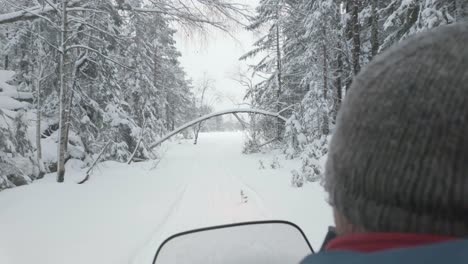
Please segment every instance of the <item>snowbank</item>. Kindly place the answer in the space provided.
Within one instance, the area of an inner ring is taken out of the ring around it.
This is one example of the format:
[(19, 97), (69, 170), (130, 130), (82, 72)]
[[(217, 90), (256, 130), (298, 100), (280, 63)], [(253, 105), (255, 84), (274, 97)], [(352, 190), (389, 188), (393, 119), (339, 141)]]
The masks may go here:
[(27, 101), (32, 101), (32, 93), (22, 92), (18, 92), (16, 87), (7, 83), (12, 80), (15, 72), (9, 71), (0, 71), (0, 191), (4, 189), (27, 184), (40, 175), (36, 162), (30, 158), (33, 154), (31, 139), (31, 135), (29, 130), (30, 116), (28, 110), (30, 105)]
[(28, 100), (32, 100), (33, 96), (32, 93), (26, 92), (17, 92), (17, 88), (7, 83), (7, 82), (11, 81), (15, 73), (12, 71), (8, 71), (0, 70), (0, 109), (17, 110), (26, 108), (29, 104), (21, 101)]
[(0, 94), (0, 108), (10, 110), (15, 110), (22, 109), (28, 106), (28, 104), (14, 99), (8, 96), (4, 96)]

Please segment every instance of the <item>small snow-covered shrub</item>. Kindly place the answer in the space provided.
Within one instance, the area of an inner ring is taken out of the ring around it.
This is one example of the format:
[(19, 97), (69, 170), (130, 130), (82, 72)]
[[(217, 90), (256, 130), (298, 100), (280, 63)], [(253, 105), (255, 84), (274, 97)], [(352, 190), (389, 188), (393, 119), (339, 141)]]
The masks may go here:
[(302, 174), (305, 179), (309, 182), (315, 182), (319, 180), (322, 176), (322, 170), (317, 165), (313, 164), (307, 164), (307, 162), (302, 164)]
[(323, 177), (324, 169), (325, 162), (328, 151), (328, 141), (326, 137), (321, 138), (314, 141), (310, 144), (306, 145), (304, 151), (301, 156), (302, 163), (301, 172), (302, 176), (309, 182), (314, 182), (318, 181)]
[(114, 142), (116, 143), (112, 143), (108, 148), (110, 149), (106, 152), (105, 159), (111, 160), (115, 160), (121, 162), (125, 162), (130, 158), (131, 154), (129, 150), (128, 145), (124, 142)]
[(303, 150), (300, 156), (301, 162), (302, 163), (299, 171), (293, 171), (291, 181), (293, 186), (297, 187), (301, 187), (307, 182), (320, 182), (323, 180), (325, 168), (325, 163), (327, 158), (328, 150), (328, 145), (329, 139), (326, 137), (322, 137), (315, 140), (310, 143), (303, 146)]
[(245, 141), (242, 152), (243, 154), (247, 154), (258, 153), (259, 151), (259, 147), (257, 142), (251, 138), (250, 137)]
[(291, 173), (292, 174), (291, 183), (292, 186), (298, 188), (302, 187), (304, 184), (304, 177), (296, 170), (292, 170)]
[(285, 133), (284, 137), (286, 142), (286, 151), (285, 149), (286, 158), (291, 159), (297, 157), (299, 153), (303, 152), (303, 144), (307, 143), (307, 139), (302, 130), (302, 126), (295, 113), (293, 113), (286, 123), (285, 129)]
[(271, 168), (273, 169), (277, 169), (281, 168), (281, 163), (280, 165), (278, 157), (275, 156), (272, 161), (270, 165)]
[(259, 160), (259, 168), (260, 170), (264, 170), (265, 168), (264, 162), (261, 160)]
[(0, 177), (0, 190), (3, 190), (11, 187), (11, 183), (9, 182), (7, 178), (2, 175)]
[(28, 133), (28, 121), (25, 110), (21, 109), (15, 112), (10, 110), (0, 108), (0, 190), (28, 184), (33, 180), (43, 175), (39, 172), (39, 167), (36, 160), (32, 158), (34, 155), (33, 148)]
[(28, 122), (26, 118), (25, 111), (21, 110), (20, 109), (15, 117), (14, 121), (14, 137), (16, 149), (16, 153), (17, 152), (22, 155), (26, 155), (31, 153), (32, 146), (27, 136)]
[(20, 186), (30, 184), (31, 180), (28, 176), (24, 175), (22, 171), (18, 169), (18, 167), (8, 163), (0, 163), (0, 190), (2, 189), (11, 188), (16, 186)]

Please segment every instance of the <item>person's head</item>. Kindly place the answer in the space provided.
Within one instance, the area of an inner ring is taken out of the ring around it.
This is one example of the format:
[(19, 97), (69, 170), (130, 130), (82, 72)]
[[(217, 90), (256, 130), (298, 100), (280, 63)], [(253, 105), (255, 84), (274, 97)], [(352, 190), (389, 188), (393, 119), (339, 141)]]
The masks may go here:
[(356, 77), (343, 103), (329, 148), (329, 156), (326, 166), (325, 187), (334, 210), (338, 233), (369, 232), (404, 232), (449, 235), (460, 237), (468, 236), (468, 24), (459, 24), (439, 28), (414, 36), (377, 57)]

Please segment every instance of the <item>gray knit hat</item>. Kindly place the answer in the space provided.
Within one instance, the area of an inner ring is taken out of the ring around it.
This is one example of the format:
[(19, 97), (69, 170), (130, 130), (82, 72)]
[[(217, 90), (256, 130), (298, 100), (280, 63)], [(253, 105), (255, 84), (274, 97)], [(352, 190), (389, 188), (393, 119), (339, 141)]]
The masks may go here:
[(329, 193), (331, 204), (353, 224), (371, 232), (410, 232), (468, 236), (468, 24), (459, 24), (438, 28), (415, 36), (385, 52), (368, 65), (355, 79), (340, 111), (335, 132), (331, 141), (326, 171), (325, 187)]

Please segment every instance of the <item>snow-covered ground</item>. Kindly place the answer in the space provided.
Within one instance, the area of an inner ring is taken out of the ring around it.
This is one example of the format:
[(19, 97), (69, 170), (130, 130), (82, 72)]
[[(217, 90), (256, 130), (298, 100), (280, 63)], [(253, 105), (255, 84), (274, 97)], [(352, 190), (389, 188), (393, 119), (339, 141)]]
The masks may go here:
[[(138, 264), (151, 263), (155, 251), (163, 239), (175, 233), (195, 228), (245, 221), (272, 219), (279, 220), (288, 220), (297, 224), (303, 229), (314, 247), (319, 248), (328, 226), (332, 223), (331, 210), (326, 203), (323, 189), (317, 184), (309, 184), (299, 189), (291, 187), (291, 171), (299, 166), (298, 161), (283, 160), (280, 155), (270, 154), (242, 155), (241, 151), (243, 143), (243, 133), (211, 133), (201, 134), (198, 146), (190, 141), (172, 142), (165, 146), (167, 150), (159, 164), (154, 162), (136, 163), (129, 165), (112, 162), (104, 162), (93, 173), (89, 182), (83, 185), (75, 184), (85, 175), (78, 162), (70, 162), (68, 166), (67, 183), (61, 184), (54, 183), (54, 175), (49, 175), (44, 179), (31, 185), (0, 192), (0, 263), (19, 264), (41, 263), (48, 264), (98, 263), (103, 264)], [(272, 169), (271, 165), (277, 158), (280, 168)]]
[(24, 108), (30, 104), (16, 100), (18, 99), (32, 99), (32, 93), (22, 92), (18, 92), (16, 87), (8, 84), (7, 82), (11, 80), (15, 73), (11, 71), (0, 70), (0, 109), (16, 110), (19, 109)]

